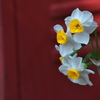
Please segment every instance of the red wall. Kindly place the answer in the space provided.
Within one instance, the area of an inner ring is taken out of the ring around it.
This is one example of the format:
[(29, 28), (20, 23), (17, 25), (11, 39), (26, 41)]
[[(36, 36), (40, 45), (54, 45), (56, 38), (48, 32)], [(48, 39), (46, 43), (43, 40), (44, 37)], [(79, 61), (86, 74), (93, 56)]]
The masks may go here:
[[(77, 84), (74, 84), (71, 82), (63, 75), (57, 70), (60, 65), (58, 58), (59, 56), (58, 52), (55, 50), (54, 45), (56, 44), (55, 37), (56, 34), (53, 29), (53, 26), (58, 23), (64, 26), (65, 26), (64, 23), (63, 19), (67, 16), (71, 14), (72, 10), (78, 7), (82, 10), (87, 10), (91, 11), (94, 15), (96, 21), (100, 24), (100, 5), (99, 7), (100, 1), (98, 0), (64, 0), (44, 0), (40, 1), (32, 0), (2, 0), (1, 5), (2, 5), (1, 10), (1, 14), (0, 18), (1, 20), (0, 26), (2, 27), (0, 41), (0, 48), (1, 60), (0, 75), (1, 73), (0, 81), (2, 82), (0, 85), (1, 90), (0, 91), (1, 96), (0, 100), (68, 100), (66, 99), (71, 100), (75, 99), (80, 100), (99, 100), (100, 78), (98, 75), (95, 67), (92, 66), (90, 69), (93, 69), (96, 73), (95, 75), (90, 75), (90, 78), (94, 85), (91, 87), (87, 85), (88, 86), (81, 86)], [(83, 56), (87, 53), (83, 49), (80, 53), (81, 56)], [(89, 47), (85, 47), (87, 48), (89, 52), (90, 51)]]

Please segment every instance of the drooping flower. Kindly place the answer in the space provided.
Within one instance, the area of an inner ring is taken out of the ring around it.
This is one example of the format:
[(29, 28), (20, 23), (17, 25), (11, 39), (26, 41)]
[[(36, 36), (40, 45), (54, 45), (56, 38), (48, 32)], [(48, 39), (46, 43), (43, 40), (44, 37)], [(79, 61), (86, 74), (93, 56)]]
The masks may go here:
[(65, 20), (65, 24), (67, 25), (68, 29), (71, 33), (76, 33), (72, 35), (74, 36), (73, 37), (76, 42), (84, 44), (88, 44), (90, 37), (89, 33), (90, 35), (98, 26), (96, 22), (94, 21), (92, 13), (88, 11), (80, 11), (78, 8), (76, 9), (72, 12), (71, 16), (66, 17)]
[(65, 34), (63, 27), (60, 25), (58, 24), (54, 26), (54, 29), (57, 34), (56, 36), (57, 40), (57, 41), (59, 44), (59, 46), (55, 45), (55, 47), (60, 53), (62, 57), (66, 56), (68, 54), (72, 53), (73, 51), (81, 48), (81, 44), (74, 41), (70, 33), (66, 32)]
[(94, 74), (95, 73), (91, 70), (87, 69), (85, 69), (82, 63), (82, 58), (80, 57), (76, 57), (74, 56), (72, 57), (68, 55), (69, 56), (63, 57), (62, 61), (62, 65), (59, 67), (59, 71), (65, 75), (69, 77), (68, 78), (74, 83), (77, 83), (81, 85), (85, 85), (89, 84), (90, 86), (94, 85), (92, 83), (89, 79), (88, 73), (89, 74), (90, 73)]
[(95, 60), (91, 58), (90, 59), (93, 63), (95, 65), (99, 67), (100, 67), (100, 60)]
[(100, 60), (95, 60), (91, 58), (90, 57), (91, 62), (96, 66), (97, 66), (97, 70), (100, 77)]

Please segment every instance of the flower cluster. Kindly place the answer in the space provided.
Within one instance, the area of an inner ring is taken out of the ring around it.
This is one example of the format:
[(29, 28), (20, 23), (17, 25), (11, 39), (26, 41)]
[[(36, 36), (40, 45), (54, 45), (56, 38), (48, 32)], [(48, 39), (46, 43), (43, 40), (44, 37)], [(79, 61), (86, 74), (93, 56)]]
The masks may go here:
[[(88, 11), (81, 11), (77, 8), (72, 12), (71, 16), (69, 16), (64, 19), (66, 27), (67, 30), (65, 32), (62, 26), (58, 24), (54, 26), (54, 30), (57, 34), (56, 33), (56, 38), (59, 45), (55, 45), (56, 50), (59, 51), (60, 56), (61, 54), (60, 60), (62, 65), (58, 68), (60, 72), (67, 76), (73, 83), (77, 83), (81, 85), (87, 85), (87, 84), (91, 86), (93, 85), (89, 78), (88, 74), (90, 73), (94, 74), (94, 71), (87, 69), (87, 67), (95, 63), (95, 60), (100, 60), (100, 56), (98, 59), (96, 59), (96, 53), (97, 51), (95, 51), (92, 40), (91, 39), (90, 34), (94, 32), (98, 26), (98, 25), (94, 20), (92, 13)], [(92, 49), (93, 51), (92, 53), (88, 53), (84, 59), (82, 57), (78, 57), (77, 54), (77, 52), (89, 43), (92, 45)], [(98, 44), (97, 37), (95, 34), (96, 38), (97, 49), (98, 51)], [(86, 63), (86, 62), (89, 58), (91, 61), (90, 63)], [(98, 63), (94, 64), (97, 65), (97, 64)]]

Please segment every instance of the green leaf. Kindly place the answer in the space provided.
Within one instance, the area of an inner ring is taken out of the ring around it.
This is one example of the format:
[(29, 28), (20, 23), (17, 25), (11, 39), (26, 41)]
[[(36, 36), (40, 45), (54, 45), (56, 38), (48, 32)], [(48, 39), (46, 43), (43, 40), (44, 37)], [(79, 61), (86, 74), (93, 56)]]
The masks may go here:
[(92, 58), (92, 53), (88, 53), (84, 58), (82, 62), (85, 63), (91, 56)]

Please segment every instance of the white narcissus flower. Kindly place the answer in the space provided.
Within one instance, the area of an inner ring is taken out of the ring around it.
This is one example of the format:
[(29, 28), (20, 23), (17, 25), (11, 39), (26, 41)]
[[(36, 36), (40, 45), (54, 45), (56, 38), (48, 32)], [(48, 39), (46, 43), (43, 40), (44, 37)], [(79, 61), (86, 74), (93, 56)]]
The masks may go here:
[(98, 66), (99, 68), (100, 66), (100, 60), (95, 60), (91, 58), (90, 59), (94, 65)]
[(97, 66), (97, 70), (100, 77), (100, 60), (95, 60), (91, 58), (90, 57), (91, 62), (95, 65)]
[(81, 48), (81, 44), (74, 41), (71, 34), (67, 32), (65, 34), (63, 27), (60, 25), (58, 24), (54, 26), (54, 29), (57, 34), (56, 36), (57, 40), (57, 41), (59, 44), (59, 46), (55, 45), (55, 47), (60, 53), (62, 57), (63, 57), (71, 53), (75, 50), (77, 50)]
[(90, 82), (88, 74), (90, 73), (94, 74), (95, 73), (91, 70), (87, 69), (85, 69), (82, 63), (82, 58), (80, 57), (76, 57), (74, 56), (72, 57), (68, 55), (68, 56), (62, 58), (62, 65), (59, 67), (59, 71), (65, 75), (69, 77), (68, 78), (74, 83), (77, 83), (81, 85), (85, 85), (89, 84), (91, 87), (93, 85), (91, 81)]
[(73, 35), (74, 40), (79, 43), (86, 44), (88, 44), (90, 37), (89, 33), (90, 35), (98, 26), (96, 22), (94, 21), (92, 13), (88, 11), (80, 11), (78, 8), (76, 9), (72, 12), (71, 16), (66, 17), (65, 20), (65, 24), (67, 25), (68, 29), (71, 33), (75, 33)]

